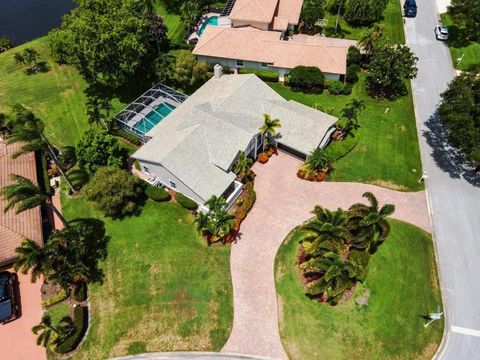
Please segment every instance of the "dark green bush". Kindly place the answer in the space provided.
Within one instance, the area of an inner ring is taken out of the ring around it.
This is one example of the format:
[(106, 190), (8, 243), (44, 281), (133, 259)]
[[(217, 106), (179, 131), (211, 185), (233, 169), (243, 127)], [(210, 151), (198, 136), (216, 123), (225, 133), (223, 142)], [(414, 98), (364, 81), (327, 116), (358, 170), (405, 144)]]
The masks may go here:
[(56, 345), (55, 350), (57, 353), (64, 354), (68, 353), (74, 350), (78, 345), (81, 341), (87, 329), (88, 325), (88, 307), (78, 306), (74, 308), (74, 316), (73, 320), (74, 330), (70, 336), (66, 338)]
[(345, 79), (347, 83), (354, 84), (358, 81), (359, 78), (357, 74), (358, 70), (357, 72), (358, 65), (354, 64), (353, 64), (347, 67), (347, 69)]
[(343, 93), (344, 88), (344, 84), (340, 81), (333, 81), (328, 84), (328, 92), (333, 95), (339, 95)]
[(176, 202), (180, 205), (186, 209), (191, 210), (196, 210), (198, 208), (198, 204), (194, 201), (180, 193), (176, 193), (175, 198)]
[(123, 130), (124, 129), (115, 129), (113, 132), (114, 135), (121, 137), (126, 140), (135, 145), (140, 146), (142, 143), (139, 138), (138, 138), (132, 134)]
[(350, 95), (352, 92), (352, 84), (346, 83), (348, 84), (344, 84), (344, 86), (342, 94), (345, 95)]
[(240, 68), (239, 70), (239, 74), (254, 74), (260, 78), (262, 80), (268, 82), (278, 82), (279, 80), (279, 75), (278, 73), (274, 71), (264, 70), (251, 69), (245, 68)]
[(325, 77), (318, 67), (311, 66), (297, 66), (290, 72), (289, 81), (290, 86), (295, 89), (321, 92), (323, 89), (325, 81)]
[(87, 300), (87, 284), (84, 282), (79, 282), (75, 287), (74, 292), (74, 296), (75, 300), (81, 302)]
[(349, 66), (353, 64), (360, 65), (362, 62), (362, 56), (359, 49), (358, 48), (354, 46), (350, 46), (348, 49), (347, 58), (347, 66)]
[(154, 201), (158, 202), (169, 201), (171, 198), (170, 194), (163, 188), (155, 187), (157, 186), (147, 185), (145, 192), (145, 193), (148, 197)]

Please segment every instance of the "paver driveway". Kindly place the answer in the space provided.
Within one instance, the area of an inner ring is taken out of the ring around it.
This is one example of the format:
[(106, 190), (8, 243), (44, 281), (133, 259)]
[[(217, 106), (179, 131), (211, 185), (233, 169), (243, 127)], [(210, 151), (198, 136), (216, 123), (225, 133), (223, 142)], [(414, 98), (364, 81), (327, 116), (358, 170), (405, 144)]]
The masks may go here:
[(242, 225), (240, 239), (232, 246), (231, 259), (231, 269), (234, 297), (234, 318), (232, 332), (222, 352), (239, 353), (273, 357), (280, 359), (288, 359), (279, 337), (277, 305), (274, 278), (274, 260), (278, 249), (290, 230), (310, 217), (313, 207), (318, 204), (332, 209), (349, 207), (352, 203), (362, 201), (362, 193), (369, 190), (376, 195), (380, 203), (387, 202), (396, 204), (396, 211), (393, 217), (416, 225), (430, 232), (430, 224), (426, 201), (425, 192), (403, 193), (374, 186), (355, 183), (312, 183), (296, 178), (296, 171), (302, 162), (284, 153), (277, 156), (273, 156), (266, 165), (256, 163), (253, 168), (257, 176), (255, 180), (255, 190), (257, 194), (257, 200), (252, 210)]

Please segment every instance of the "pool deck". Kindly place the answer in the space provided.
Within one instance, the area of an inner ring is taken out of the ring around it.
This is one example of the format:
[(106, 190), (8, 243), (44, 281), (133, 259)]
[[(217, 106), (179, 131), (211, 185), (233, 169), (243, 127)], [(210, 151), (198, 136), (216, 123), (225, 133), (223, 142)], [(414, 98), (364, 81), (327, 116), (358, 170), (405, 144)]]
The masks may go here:
[(198, 40), (201, 35), (202, 34), (198, 34), (198, 29), (201, 29), (202, 25), (210, 18), (215, 16), (218, 17), (218, 24), (214, 26), (226, 27), (230, 27), (232, 26), (230, 18), (227, 16), (222, 16), (221, 17), (219, 13), (206, 13), (208, 14), (204, 15), (197, 25), (196, 29), (190, 35), (187, 40), (187, 42), (190, 42), (194, 40)]

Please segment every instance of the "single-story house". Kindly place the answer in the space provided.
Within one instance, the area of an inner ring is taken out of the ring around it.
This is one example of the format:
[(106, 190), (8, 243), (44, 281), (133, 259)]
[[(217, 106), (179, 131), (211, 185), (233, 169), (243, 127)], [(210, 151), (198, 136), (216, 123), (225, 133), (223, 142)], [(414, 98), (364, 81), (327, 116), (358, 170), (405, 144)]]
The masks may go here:
[(233, 171), (241, 151), (254, 160), (262, 150), (263, 140), (260, 128), (264, 122), (263, 115), (268, 113), (273, 119), (278, 118), (281, 123), (278, 136), (275, 140), (279, 148), (303, 158), (314, 148), (327, 146), (337, 118), (291, 100), (287, 101), (254, 75), (222, 75), (221, 66), (217, 65), (215, 69), (215, 76), (173, 110), (146, 134), (150, 140), (131, 156), (138, 161), (143, 172), (165, 186), (180, 192), (202, 205), (213, 195), (224, 196), (230, 205), (243, 190)]
[(356, 41), (328, 38), (322, 36), (294, 35), (287, 40), (282, 38), (282, 33), (277, 31), (263, 31), (250, 26), (235, 28), (231, 28), (208, 26), (194, 48), (193, 52), (200, 62), (215, 63), (235, 69), (244, 68), (269, 70), (278, 72), (281, 81), (295, 67), (300, 65), (317, 67), (324, 73), (326, 78), (333, 80), (339, 80), (341, 76), (346, 74), (348, 48), (356, 43)]
[[(42, 220), (40, 208), (35, 208), (16, 214), (14, 210), (6, 212), (3, 211), (8, 202), (0, 197), (0, 267), (9, 265), (17, 259), (15, 248), (19, 247), (25, 238), (31, 239), (39, 244), (43, 244), (42, 229)], [(0, 136), (0, 189), (12, 183), (10, 178), (10, 174), (15, 174), (20, 175), (29, 179), (37, 184), (37, 178), (35, 157), (34, 153), (28, 153), (21, 156), (14, 160), (11, 156), (20, 148), (21, 144), (11, 144), (7, 145)]]
[(286, 31), (287, 29), (291, 29), (298, 24), (303, 3), (303, 0), (236, 0), (234, 5), (229, 15), (233, 27), (250, 26), (262, 30)]

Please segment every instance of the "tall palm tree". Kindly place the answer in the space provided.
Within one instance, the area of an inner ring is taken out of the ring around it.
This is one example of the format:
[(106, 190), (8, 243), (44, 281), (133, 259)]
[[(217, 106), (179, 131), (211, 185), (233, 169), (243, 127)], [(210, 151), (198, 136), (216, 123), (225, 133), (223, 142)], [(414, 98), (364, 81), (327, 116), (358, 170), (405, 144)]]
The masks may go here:
[(111, 103), (109, 99), (101, 99), (96, 96), (87, 96), (86, 107), (86, 112), (88, 119), (89, 125), (95, 124), (99, 125), (105, 128), (107, 132), (111, 130), (110, 122), (108, 121), (110, 113), (112, 109)]
[(32, 332), (37, 336), (37, 345), (41, 345), (45, 347), (51, 344), (56, 344), (66, 336), (73, 330), (73, 325), (70, 318), (64, 317), (56, 327), (52, 323), (51, 317), (48, 315), (44, 315), (40, 323), (32, 328)]
[(196, 217), (195, 221), (197, 225), (198, 230), (208, 238), (206, 240), (214, 242), (223, 239), (233, 228), (234, 223), (232, 215), (229, 214), (225, 208), (226, 204), (226, 200), (221, 197), (213, 196), (205, 203), (209, 208), (209, 212), (199, 212)]
[(358, 203), (351, 206), (348, 210), (349, 221), (347, 227), (354, 235), (355, 240), (352, 244), (352, 246), (362, 249), (370, 248), (369, 249), (371, 253), (375, 252), (379, 245), (383, 243), (389, 235), (391, 227), (386, 218), (395, 212), (395, 206), (392, 204), (386, 204), (379, 209), (378, 201), (374, 194), (370, 192), (365, 192), (362, 196), (368, 200), (369, 204)]
[(24, 275), (31, 271), (31, 281), (34, 282), (40, 277), (49, 274), (51, 267), (48, 251), (48, 245), (41, 246), (29, 239), (23, 240), (21, 246), (16, 248), (15, 251), (19, 256), (18, 260), (13, 265), (15, 272), (20, 270)]
[(346, 227), (348, 220), (348, 216), (343, 210), (331, 211), (320, 206), (316, 206), (313, 212), (316, 216), (316, 218), (310, 221), (301, 228), (312, 232), (314, 236), (307, 238), (304, 242), (304, 250), (306, 255), (314, 257), (320, 256), (326, 252), (334, 252), (344, 256), (344, 255), (348, 248), (347, 244), (351, 242), (353, 237), (349, 230)]
[(7, 202), (4, 212), (14, 209), (16, 214), (34, 208), (38, 206), (45, 205), (51, 209), (59, 218), (62, 222), (64, 226), (67, 226), (67, 222), (61, 213), (54, 205), (51, 200), (50, 196), (41, 191), (39, 187), (34, 184), (31, 180), (19, 175), (11, 174), (10, 179), (15, 182), (6, 186), (0, 190), (0, 194)]
[(28, 111), (20, 105), (14, 106), (15, 118), (9, 122), (11, 123), (13, 131), (6, 141), (7, 144), (22, 142), (23, 144), (18, 151), (13, 154), (12, 157), (14, 159), (26, 153), (34, 151), (45, 150), (49, 151), (61, 174), (68, 184), (73, 193), (75, 190), (59, 163), (55, 152), (52, 146), (49, 142), (44, 133), (45, 125), (40, 119), (36, 118), (32, 112)]
[(367, 32), (363, 35), (359, 41), (357, 46), (362, 49), (367, 53), (365, 54), (371, 55), (379, 41), (384, 37), (385, 33), (384, 28), (377, 24), (375, 24), (372, 29)]
[(262, 134), (263, 140), (263, 150), (265, 150), (265, 139), (267, 136), (274, 137), (277, 135), (276, 130), (281, 127), (281, 124), (279, 119), (272, 119), (270, 115), (265, 113), (263, 116), (264, 116), (264, 123), (260, 128)]
[(245, 180), (249, 173), (250, 168), (253, 163), (253, 160), (248, 157), (246, 157), (244, 152), (242, 150), (239, 155), (239, 159), (237, 164), (234, 170), (235, 174), (237, 174), (241, 180), (241, 182)]

